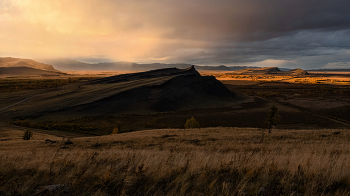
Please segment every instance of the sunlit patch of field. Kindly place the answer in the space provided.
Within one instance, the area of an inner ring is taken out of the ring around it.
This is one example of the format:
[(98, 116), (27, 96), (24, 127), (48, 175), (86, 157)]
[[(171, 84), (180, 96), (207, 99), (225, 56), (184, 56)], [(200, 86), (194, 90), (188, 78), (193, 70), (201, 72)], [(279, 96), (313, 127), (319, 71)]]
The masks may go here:
[(263, 82), (280, 82), (289, 83), (310, 84), (322, 84), (343, 85), (350, 85), (350, 75), (348, 76), (330, 76), (318, 77), (317, 75), (307, 76), (302, 76), (282, 75), (284, 76), (278, 75), (242, 75), (226, 73), (211, 72), (206, 72), (202, 74), (205, 75), (211, 75), (215, 76), (218, 80), (240, 80), (244, 81)]
[(304, 78), (295, 78), (291, 80), (290, 80), (286, 82), (294, 83), (311, 84), (324, 84), (341, 85), (350, 85), (350, 77), (306, 77)]
[[(95, 137), (70, 139), (74, 144), (64, 145), (65, 140), (53, 136), (34, 133), (34, 139), (29, 141), (21, 140), (19, 131), (0, 128), (0, 195), (29, 195), (37, 193), (44, 186), (48, 185), (63, 184), (65, 188), (57, 190), (56, 195), (195, 195), (348, 195), (350, 191), (350, 142), (350, 130), (323, 129), (319, 130), (273, 130), (272, 134), (267, 134), (266, 130), (254, 128), (220, 128), (186, 129), (170, 129), (142, 131)], [(56, 143), (45, 143), (44, 139), (56, 140)]]
[(350, 74), (350, 72), (342, 71), (308, 71), (308, 73), (315, 74), (337, 74), (339, 75)]

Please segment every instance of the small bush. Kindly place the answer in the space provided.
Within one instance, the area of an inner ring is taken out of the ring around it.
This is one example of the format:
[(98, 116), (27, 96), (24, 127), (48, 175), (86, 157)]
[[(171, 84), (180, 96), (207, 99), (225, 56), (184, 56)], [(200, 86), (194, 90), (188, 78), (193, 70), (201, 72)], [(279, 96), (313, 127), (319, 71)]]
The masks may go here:
[(27, 130), (24, 132), (23, 139), (24, 140), (29, 140), (34, 137), (32, 137), (33, 135), (33, 133), (29, 130)]
[(118, 124), (117, 127), (114, 127), (113, 130), (112, 134), (116, 134), (121, 133), (121, 124)]
[(198, 122), (196, 121), (194, 117), (193, 117), (189, 119), (187, 119), (187, 121), (184, 126), (186, 128), (200, 128), (200, 126)]

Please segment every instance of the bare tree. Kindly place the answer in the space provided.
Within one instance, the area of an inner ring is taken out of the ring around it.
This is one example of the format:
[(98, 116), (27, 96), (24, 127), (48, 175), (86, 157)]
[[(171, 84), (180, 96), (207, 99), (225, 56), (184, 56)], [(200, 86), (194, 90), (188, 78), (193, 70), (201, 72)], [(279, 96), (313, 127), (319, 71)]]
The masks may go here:
[(266, 121), (268, 125), (269, 132), (267, 133), (271, 133), (271, 130), (273, 126), (276, 126), (280, 118), (278, 114), (277, 115), (278, 108), (273, 105), (271, 108), (266, 120)]

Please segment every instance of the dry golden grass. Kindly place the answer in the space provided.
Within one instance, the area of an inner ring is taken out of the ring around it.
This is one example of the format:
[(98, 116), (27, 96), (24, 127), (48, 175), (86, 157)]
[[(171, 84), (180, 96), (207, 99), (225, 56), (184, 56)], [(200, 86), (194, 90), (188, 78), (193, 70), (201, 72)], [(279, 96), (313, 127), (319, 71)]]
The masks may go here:
[[(71, 139), (74, 145), (64, 145), (64, 139), (48, 135), (34, 133), (34, 140), (26, 141), (21, 140), (21, 132), (14, 130), (0, 130), (0, 195), (29, 195), (34, 194), (43, 186), (58, 184), (63, 184), (69, 188), (57, 190), (49, 193), (56, 195), (350, 195), (350, 130), (274, 130), (270, 135), (264, 130), (253, 128), (204, 128), (200, 129), (172, 130), (152, 130), (118, 134), (107, 136)], [(52, 139), (58, 143), (44, 144), (44, 139)]]
[(314, 75), (312, 76), (304, 76), (282, 75), (284, 76), (278, 75), (270, 75), (266, 74), (258, 75), (235, 75), (223, 73), (211, 72), (205, 72), (207, 73), (203, 73), (203, 75), (211, 75), (215, 76), (218, 80), (233, 80), (242, 81), (263, 82), (281, 82), (288, 83), (309, 84), (320, 84), (341, 85), (350, 85), (350, 77), (348, 76), (329, 76), (319, 77)]

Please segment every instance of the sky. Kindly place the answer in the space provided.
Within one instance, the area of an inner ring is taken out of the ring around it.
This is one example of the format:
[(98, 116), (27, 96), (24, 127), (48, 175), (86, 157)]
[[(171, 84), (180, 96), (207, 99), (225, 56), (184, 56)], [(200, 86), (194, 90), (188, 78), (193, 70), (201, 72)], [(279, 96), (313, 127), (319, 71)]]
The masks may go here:
[(91, 62), (127, 61), (139, 63), (186, 63), (200, 65), (250, 66), (301, 68), (307, 69), (324, 68), (350, 68), (350, 0), (344, 0), (164, 0), (0, 0), (0, 57), (33, 58), (68, 58)]

